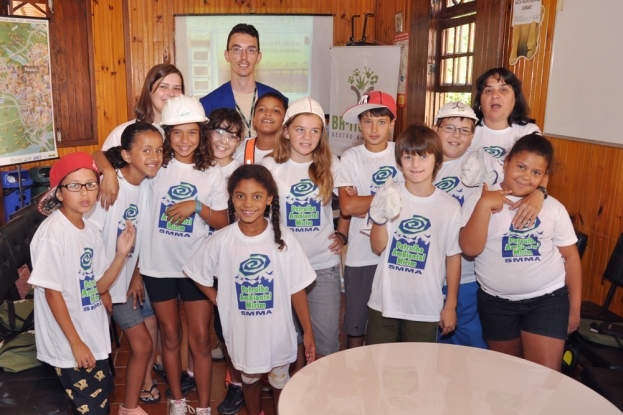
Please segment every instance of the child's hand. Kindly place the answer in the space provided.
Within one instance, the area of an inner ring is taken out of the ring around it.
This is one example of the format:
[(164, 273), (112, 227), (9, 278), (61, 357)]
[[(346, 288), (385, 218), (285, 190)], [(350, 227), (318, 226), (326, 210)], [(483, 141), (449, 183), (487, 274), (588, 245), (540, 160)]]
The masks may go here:
[(125, 229), (122, 231), (117, 240), (117, 253), (123, 254), (125, 257), (129, 254), (133, 246), (136, 236), (136, 230), (134, 226), (130, 220), (126, 219)]
[(515, 229), (520, 229), (527, 228), (533, 225), (537, 218), (537, 217), (541, 210), (544, 202), (544, 195), (541, 190), (537, 189), (530, 194), (524, 197), (510, 206), (510, 210), (518, 209), (513, 219), (512, 224)]
[(133, 309), (137, 309), (137, 306), (143, 305), (144, 299), (144, 286), (141, 278), (140, 282), (133, 278), (130, 283), (127, 293), (126, 301), (129, 301), (132, 296)]
[(81, 341), (83, 340), (78, 340), (72, 347), (73, 352), (75, 361), (78, 368), (84, 368), (86, 369), (94, 367), (96, 363), (96, 361), (88, 346)]
[(113, 305), (111, 296), (108, 290), (107, 292), (101, 293), (99, 294), (100, 298), (101, 301), (108, 313), (112, 315), (113, 311)]
[(457, 322), (456, 309), (453, 307), (444, 307), (441, 313), (440, 317), (439, 326), (441, 330), (441, 335), (444, 336), (450, 333), (455, 330)]
[(577, 310), (570, 310), (568, 325), (568, 334), (572, 333), (578, 329), (580, 324), (580, 313), (579, 309)]
[(483, 185), (483, 189), (479, 203), (484, 203), (486, 207), (492, 211), (492, 213), (497, 213), (501, 211), (504, 204), (513, 204), (506, 196), (512, 193), (511, 191), (500, 190), (494, 191), (488, 191), (488, 186), (486, 183)]
[(358, 191), (356, 187), (352, 186), (346, 186), (344, 189), (349, 196), (356, 196), (358, 195)]
[(196, 204), (195, 200), (187, 200), (189, 201), (180, 202), (171, 206), (166, 210), (166, 214), (169, 222), (175, 224), (179, 224), (190, 216), (195, 213), (196, 208)]
[(328, 237), (328, 239), (334, 241), (329, 245), (329, 250), (335, 254), (335, 255), (339, 255), (341, 252), (344, 245), (344, 243), (343, 238), (334, 233)]
[(304, 334), (303, 345), (304, 343), (306, 363), (309, 364), (316, 360), (316, 347), (313, 332), (309, 331)]
[(100, 184), (98, 196), (102, 207), (106, 210), (108, 210), (110, 206), (114, 205), (118, 195), (119, 189), (119, 182), (116, 174), (104, 174)]

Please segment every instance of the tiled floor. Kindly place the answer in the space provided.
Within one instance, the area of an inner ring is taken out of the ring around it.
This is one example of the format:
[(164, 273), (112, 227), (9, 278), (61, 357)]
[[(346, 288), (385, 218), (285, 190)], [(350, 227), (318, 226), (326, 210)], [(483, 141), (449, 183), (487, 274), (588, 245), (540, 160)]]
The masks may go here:
[[(120, 347), (118, 350), (113, 343), (113, 357), (116, 374), (115, 383), (116, 388), (109, 398), (111, 405), (111, 414), (117, 414), (119, 405), (123, 402), (125, 379), (125, 373), (127, 362), (129, 355), (129, 346), (126, 339), (120, 331)], [(226, 371), (225, 360), (213, 361), (213, 370), (211, 394), (211, 405), (213, 414), (217, 414), (216, 408), (224, 398), (226, 393), (225, 381)], [(166, 415), (167, 412), (165, 391), (167, 387), (166, 383), (154, 372), (154, 377), (158, 382), (158, 388), (162, 397), (161, 402), (154, 404), (140, 404), (141, 408), (151, 415)], [(182, 364), (185, 369), (187, 366), (187, 352), (186, 323), (185, 313), (182, 305), (181, 310), (181, 316), (185, 334), (182, 345)], [(263, 392), (263, 407), (265, 415), (275, 415), (273, 405), (272, 392)], [(197, 395), (195, 391), (191, 391), (185, 396), (190, 406), (196, 407), (198, 399)], [(340, 329), (340, 350), (345, 350), (346, 339), (344, 333)], [(214, 347), (217, 341), (216, 336), (212, 331), (211, 339), (211, 343)], [(237, 414), (242, 415), (247, 415), (246, 408), (243, 406), (242, 410)], [(344, 299), (342, 294), (342, 306), (341, 315), (343, 315), (344, 309)]]

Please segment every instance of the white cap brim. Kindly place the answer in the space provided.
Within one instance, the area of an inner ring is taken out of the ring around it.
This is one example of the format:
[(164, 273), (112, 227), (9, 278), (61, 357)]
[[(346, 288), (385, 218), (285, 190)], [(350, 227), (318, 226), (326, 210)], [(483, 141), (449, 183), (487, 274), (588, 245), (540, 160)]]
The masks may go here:
[(379, 108), (385, 108), (390, 109), (387, 106), (378, 104), (358, 104), (349, 108), (343, 113), (342, 117), (345, 122), (352, 124), (358, 124), (360, 120), (359, 119), (360, 114), (369, 110)]

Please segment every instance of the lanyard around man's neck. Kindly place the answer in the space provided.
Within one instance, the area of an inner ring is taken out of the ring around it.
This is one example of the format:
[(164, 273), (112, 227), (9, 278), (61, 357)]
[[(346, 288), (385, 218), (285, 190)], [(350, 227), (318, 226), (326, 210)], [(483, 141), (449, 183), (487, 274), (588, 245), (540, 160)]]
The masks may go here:
[(246, 137), (250, 137), (251, 135), (251, 129), (252, 120), (254, 112), (254, 109), (257, 97), (257, 85), (254, 90), (253, 99), (252, 98), (251, 108), (248, 121), (245, 115), (239, 106), (237, 102), (236, 103), (236, 109), (241, 116), (244, 123), (246, 127), (247, 133)]

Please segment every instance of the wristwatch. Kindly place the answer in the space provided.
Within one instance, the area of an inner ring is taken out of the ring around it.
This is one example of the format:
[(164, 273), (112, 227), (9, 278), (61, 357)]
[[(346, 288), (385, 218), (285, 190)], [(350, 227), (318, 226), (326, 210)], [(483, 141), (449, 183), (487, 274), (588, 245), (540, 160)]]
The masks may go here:
[(544, 199), (547, 199), (548, 195), (548, 194), (545, 187), (543, 186), (538, 186), (537, 189), (539, 189), (543, 194), (544, 195)]

